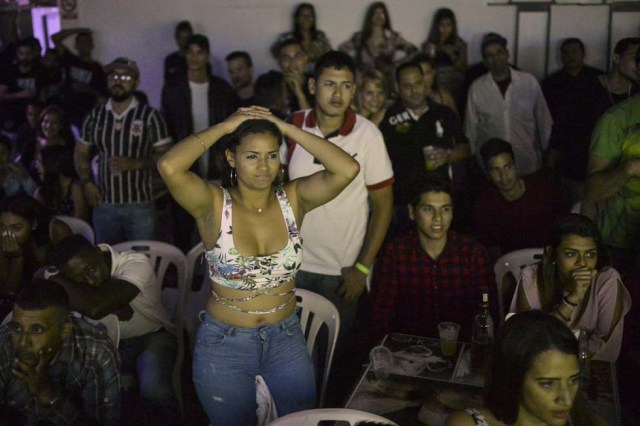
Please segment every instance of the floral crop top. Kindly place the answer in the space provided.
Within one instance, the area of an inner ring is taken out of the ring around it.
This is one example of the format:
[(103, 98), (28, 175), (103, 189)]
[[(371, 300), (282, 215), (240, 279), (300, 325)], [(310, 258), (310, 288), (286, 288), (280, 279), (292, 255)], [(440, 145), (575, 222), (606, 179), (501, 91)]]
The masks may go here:
[(232, 230), (232, 199), (227, 189), (222, 188), (224, 197), (219, 237), (213, 249), (204, 252), (209, 266), (209, 274), (211, 279), (222, 286), (239, 290), (260, 290), (274, 288), (288, 282), (293, 278), (300, 267), (302, 259), (302, 245), (292, 208), (281, 184), (275, 188), (276, 195), (285, 220), (288, 232), (288, 243), (282, 250), (272, 254), (263, 256), (244, 256), (238, 252), (234, 245)]

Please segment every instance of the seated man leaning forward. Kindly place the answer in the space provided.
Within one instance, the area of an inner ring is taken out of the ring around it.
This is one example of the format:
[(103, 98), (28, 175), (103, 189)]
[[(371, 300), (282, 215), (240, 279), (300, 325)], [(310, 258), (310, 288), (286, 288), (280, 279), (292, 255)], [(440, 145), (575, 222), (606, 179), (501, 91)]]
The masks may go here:
[(390, 332), (399, 332), (431, 337), (438, 337), (437, 324), (442, 321), (452, 321), (461, 324), (461, 340), (470, 339), (471, 326), (480, 301), (481, 290), (488, 290), (495, 319), (496, 295), (492, 266), (484, 247), (468, 237), (449, 230), (453, 219), (452, 184), (449, 178), (436, 173), (430, 173), (413, 183), (414, 191), (408, 204), (409, 216), (416, 226), (408, 233), (386, 244), (378, 260), (373, 278), (373, 316), (375, 337), (380, 337)]
[(55, 425), (117, 425), (120, 399), (119, 360), (114, 345), (106, 335), (85, 321), (69, 315), (69, 301), (65, 290), (56, 284), (42, 280), (35, 280), (23, 288), (17, 297), (11, 321), (0, 329), (0, 425), (40, 424)]
[(483, 144), (480, 151), (488, 179), (492, 186), (483, 192), (477, 199), (474, 211), (474, 234), (480, 242), (488, 247), (492, 255), (496, 258), (505, 253), (518, 249), (540, 247), (544, 244), (546, 236), (555, 220), (561, 217), (568, 210), (564, 205), (561, 191), (552, 180), (542, 175), (518, 176), (512, 145), (504, 140), (493, 138)]
[(71, 308), (94, 319), (99, 319), (109, 314), (116, 314), (119, 318), (120, 337), (119, 348), (123, 373), (136, 373), (142, 405), (140, 415), (157, 424), (175, 425), (180, 423), (178, 404), (173, 391), (172, 374), (177, 352), (177, 344), (174, 327), (168, 319), (161, 302), (160, 288), (156, 284), (155, 275), (150, 261), (144, 254), (132, 252), (118, 253), (105, 243), (95, 246), (79, 235), (73, 235), (63, 240), (56, 246), (53, 258), (54, 269), (47, 270), (46, 277), (63, 286), (69, 295)]

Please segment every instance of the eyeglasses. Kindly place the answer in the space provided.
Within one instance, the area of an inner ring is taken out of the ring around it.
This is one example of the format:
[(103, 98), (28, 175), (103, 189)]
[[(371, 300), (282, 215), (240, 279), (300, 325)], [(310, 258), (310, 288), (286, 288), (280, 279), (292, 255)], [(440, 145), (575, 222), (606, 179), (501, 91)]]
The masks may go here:
[(133, 80), (133, 76), (129, 74), (122, 74), (112, 73), (107, 76), (107, 79), (113, 81), (117, 81), (128, 82)]

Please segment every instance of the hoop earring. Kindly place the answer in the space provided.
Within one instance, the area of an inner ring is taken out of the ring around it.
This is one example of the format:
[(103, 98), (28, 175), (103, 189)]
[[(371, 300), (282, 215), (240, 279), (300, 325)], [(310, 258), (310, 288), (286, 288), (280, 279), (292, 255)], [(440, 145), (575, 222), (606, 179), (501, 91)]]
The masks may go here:
[(281, 164), (279, 172), (274, 182), (274, 185), (279, 185), (284, 183), (285, 181), (285, 171), (282, 165)]
[(230, 182), (229, 182), (231, 186), (236, 186), (237, 184), (237, 176), (236, 171), (234, 167), (232, 167), (230, 173)]

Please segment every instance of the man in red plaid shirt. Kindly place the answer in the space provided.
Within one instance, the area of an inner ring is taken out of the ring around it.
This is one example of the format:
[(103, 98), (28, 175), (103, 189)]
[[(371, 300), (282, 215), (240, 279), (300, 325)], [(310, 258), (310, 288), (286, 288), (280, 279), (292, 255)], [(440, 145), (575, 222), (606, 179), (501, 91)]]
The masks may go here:
[(437, 324), (442, 321), (452, 321), (461, 324), (461, 339), (468, 341), (474, 316), (477, 312), (482, 289), (488, 289), (494, 319), (498, 319), (496, 312), (496, 289), (492, 264), (484, 247), (472, 239), (450, 230), (454, 211), (451, 195), (453, 191), (452, 183), (448, 178), (435, 173), (431, 173), (413, 184), (414, 193), (408, 205), (410, 218), (415, 222), (415, 228), (386, 245), (378, 259), (375, 270), (373, 292), (373, 321), (375, 337), (380, 337), (393, 331), (430, 337), (438, 337)]

